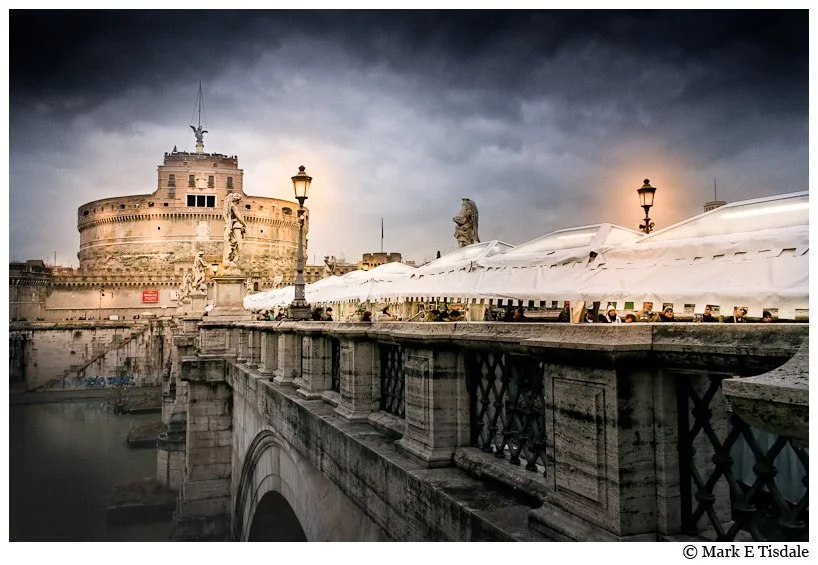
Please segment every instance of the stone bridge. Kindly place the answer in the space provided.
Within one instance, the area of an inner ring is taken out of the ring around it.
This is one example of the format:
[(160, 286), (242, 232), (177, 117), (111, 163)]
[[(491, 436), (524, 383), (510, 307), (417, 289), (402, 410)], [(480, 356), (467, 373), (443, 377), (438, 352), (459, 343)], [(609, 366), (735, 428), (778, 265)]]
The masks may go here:
[[(753, 375), (805, 372), (807, 326), (792, 324), (647, 324), (605, 325), (470, 323), (203, 322), (191, 319), (175, 339), (174, 378), (165, 397), (169, 431), (159, 443), (160, 477), (181, 490), (176, 513), (176, 540), (487, 541), (745, 539), (806, 539), (806, 443), (792, 427), (768, 430), (778, 440), (766, 448), (722, 393), (722, 383)], [(744, 400), (807, 409), (806, 380), (744, 395)], [(785, 454), (801, 466), (803, 494), (788, 503), (776, 486), (775, 467)], [(745, 444), (756, 456), (756, 474), (745, 480), (733, 454)], [(777, 523), (759, 525), (763, 492), (779, 504)]]

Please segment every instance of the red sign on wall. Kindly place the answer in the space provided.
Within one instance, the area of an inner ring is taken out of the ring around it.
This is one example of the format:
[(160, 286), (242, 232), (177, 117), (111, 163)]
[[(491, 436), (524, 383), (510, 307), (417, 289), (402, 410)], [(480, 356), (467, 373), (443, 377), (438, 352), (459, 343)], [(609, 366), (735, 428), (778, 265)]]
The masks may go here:
[(142, 290), (142, 303), (155, 303), (159, 302), (159, 290)]

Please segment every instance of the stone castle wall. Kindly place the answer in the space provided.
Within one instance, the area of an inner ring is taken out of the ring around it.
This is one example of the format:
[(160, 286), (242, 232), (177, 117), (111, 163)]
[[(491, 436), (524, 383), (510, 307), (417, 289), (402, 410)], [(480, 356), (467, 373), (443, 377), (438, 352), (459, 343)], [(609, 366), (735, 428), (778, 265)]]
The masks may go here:
[[(17, 273), (10, 273), (10, 319), (61, 321), (84, 318), (107, 319), (111, 314), (127, 320), (148, 311), (173, 313), (177, 307), (176, 292), (186, 273), (192, 273), (197, 251), (204, 251), (204, 260), (212, 268), (206, 269), (206, 281), (223, 270), (224, 230), (223, 206), (228, 194), (239, 194), (242, 198), (237, 204), (246, 225), (246, 232), (240, 247), (237, 263), (253, 290), (267, 290), (295, 283), (296, 276), (298, 236), (298, 204), (287, 200), (244, 194), (243, 171), (234, 155), (175, 152), (165, 153), (163, 164), (158, 167), (156, 188), (154, 193), (106, 198), (84, 204), (77, 210), (77, 226), (80, 234), (79, 269), (53, 268), (36, 272), (21, 263)], [(307, 283), (323, 276), (323, 269), (305, 271)], [(157, 291), (157, 302), (143, 302), (143, 291)], [(309, 210), (305, 209), (304, 241), (306, 258)]]
[[(151, 195), (104, 199), (86, 204), (79, 211), (80, 249), (78, 255), (81, 271), (91, 274), (134, 274), (151, 273), (181, 280), (184, 273), (191, 270), (197, 251), (204, 251), (207, 264), (222, 264), (224, 222), (220, 201), (215, 208), (186, 207), (185, 194), (173, 200), (160, 200)], [(240, 202), (247, 228), (237, 264), (248, 275), (273, 279), (280, 273), (285, 280), (295, 279), (298, 226), (296, 215), (297, 206), (289, 201), (263, 197), (244, 196)]]
[[(79, 251), (80, 271), (86, 275), (103, 275), (117, 280), (150, 273), (167, 281), (180, 282), (185, 273), (191, 270), (197, 251), (204, 251), (207, 264), (221, 266), (224, 240), (223, 204), (229, 194), (238, 194), (242, 197), (238, 205), (246, 224), (246, 231), (237, 262), (245, 275), (264, 280), (294, 281), (298, 238), (297, 203), (281, 199), (248, 195), (243, 192), (243, 170), (239, 169), (236, 157), (217, 154), (165, 153), (163, 164), (158, 167), (156, 190), (150, 194), (106, 198), (84, 204), (78, 208)], [(305, 210), (305, 242), (309, 224), (309, 211)]]

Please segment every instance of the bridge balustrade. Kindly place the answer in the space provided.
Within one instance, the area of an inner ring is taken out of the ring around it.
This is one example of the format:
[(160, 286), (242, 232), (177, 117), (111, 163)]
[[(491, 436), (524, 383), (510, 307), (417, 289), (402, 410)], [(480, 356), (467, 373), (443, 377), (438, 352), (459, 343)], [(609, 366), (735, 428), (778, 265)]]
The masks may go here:
[(403, 349), (400, 345), (382, 344), (379, 346), (380, 352), (380, 394), (379, 405), (381, 410), (401, 418), (405, 417), (405, 399), (404, 395), (405, 385), (404, 363), (403, 358), (404, 354)]
[(471, 444), (499, 458), (508, 457), (511, 464), (520, 466), (521, 459), (526, 461), (525, 470), (538, 471), (545, 475), (546, 421), (543, 362), (534, 358), (509, 354), (498, 351), (466, 351), (466, 367), (470, 400)]
[(340, 393), (341, 365), (340, 361), (341, 351), (341, 347), (340, 340), (336, 338), (330, 338), (331, 348), (331, 390), (337, 393)]
[(722, 384), (729, 374), (682, 374), (677, 375), (679, 411), (679, 453), (682, 532), (693, 537), (705, 531), (718, 541), (745, 540), (749, 537), (756, 541), (808, 541), (808, 451), (791, 437), (754, 428), (733, 411), (729, 400), (723, 395)]
[[(782, 364), (795, 352), (806, 334), (805, 328), (779, 324), (775, 329), (754, 327), (676, 328), (647, 324), (609, 328), (552, 324), (381, 324), (236, 322), (234, 328), (253, 329), (249, 338), (237, 331), (232, 337), (234, 347), (252, 359), (258, 350), (257, 372), (280, 385), (294, 386), (301, 396), (331, 403), (337, 415), (350, 422), (369, 422), (398, 432), (397, 448), (416, 457), (429, 467), (455, 466), (538, 501), (529, 518), (529, 527), (554, 539), (575, 539), (580, 529), (585, 540), (702, 538), (709, 539), (806, 539), (808, 450), (785, 436), (775, 437), (770, 446), (762, 447), (753, 428), (737, 414), (731, 413), (720, 384), (729, 376), (760, 374)], [(799, 495), (787, 498), (779, 490), (775, 466), (786, 451), (802, 464)], [(742, 483), (733, 453), (743, 445), (755, 461), (748, 464), (755, 478)], [(202, 332), (203, 352), (218, 341)], [(229, 347), (217, 345), (214, 352), (228, 354)]]

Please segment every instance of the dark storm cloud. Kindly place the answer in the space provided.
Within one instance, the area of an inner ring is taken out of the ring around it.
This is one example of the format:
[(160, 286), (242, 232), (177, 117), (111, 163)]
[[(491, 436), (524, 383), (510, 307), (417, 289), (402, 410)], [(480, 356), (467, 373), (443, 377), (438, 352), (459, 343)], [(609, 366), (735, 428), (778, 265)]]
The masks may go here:
[[(166, 80), (184, 81), (227, 64), (250, 64), (265, 49), (275, 49), (286, 36), (301, 34), (335, 41), (371, 64), (383, 61), (398, 71), (439, 71), (439, 80), (457, 81), (465, 87), (479, 87), (486, 84), (528, 86), (526, 69), (535, 61), (554, 57), (561, 49), (589, 42), (641, 56), (647, 65), (660, 60), (675, 65), (712, 64), (711, 88), (739, 88), (762, 77), (795, 80), (782, 94), (806, 101), (802, 86), (807, 85), (807, 22), (804, 11), (707, 11), (620, 12), (616, 11), (456, 11), (452, 12), (388, 11), (176, 11), (88, 11), (11, 11), (10, 76), (12, 93), (55, 97), (94, 94), (100, 99), (136, 84), (159, 86)], [(772, 80), (769, 91), (781, 86)]]
[[(393, 231), (407, 236), (394, 244), (405, 251), (415, 239), (452, 240), (449, 219), (465, 195), (481, 205), (481, 234), (516, 243), (570, 223), (602, 221), (600, 192), (622, 181), (618, 172), (633, 169), (637, 181), (652, 170), (675, 171), (679, 190), (697, 189), (717, 175), (729, 177), (738, 189), (732, 200), (807, 188), (808, 92), (808, 11), (201, 11), (14, 11), (10, 12), (10, 110), (12, 205), (26, 211), (39, 198), (70, 194), (69, 211), (84, 202), (110, 195), (148, 192), (160, 152), (190, 142), (181, 121), (192, 115), (195, 85), (205, 80), (209, 149), (240, 154), (251, 188), (270, 187), (269, 175), (285, 176), (268, 161), (292, 150), (332, 162), (339, 186), (325, 193), (326, 202), (372, 224), (393, 212)], [(12, 220), (12, 246), (30, 250), (24, 213)], [(311, 238), (327, 254), (336, 242), (316, 223)], [(656, 211), (675, 221), (700, 210), (699, 204)], [(350, 237), (348, 258), (377, 247)], [(68, 170), (111, 183), (85, 183), (64, 173)], [(522, 209), (520, 221), (507, 222), (509, 202)], [(416, 231), (430, 210), (436, 210), (436, 225)], [(72, 212), (62, 226), (76, 233)], [(635, 222), (615, 215), (607, 221)], [(590, 217), (571, 215), (578, 208)]]

